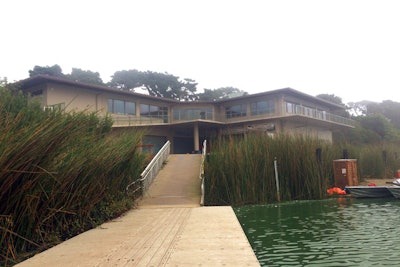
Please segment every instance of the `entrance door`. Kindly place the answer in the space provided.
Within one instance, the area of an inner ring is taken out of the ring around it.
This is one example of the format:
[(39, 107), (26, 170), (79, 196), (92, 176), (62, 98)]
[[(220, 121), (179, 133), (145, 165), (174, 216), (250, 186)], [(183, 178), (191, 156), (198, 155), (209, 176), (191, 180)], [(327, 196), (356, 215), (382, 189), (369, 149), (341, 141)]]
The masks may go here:
[(194, 148), (194, 144), (193, 137), (174, 137), (173, 144), (173, 150), (174, 154), (185, 154), (192, 153)]

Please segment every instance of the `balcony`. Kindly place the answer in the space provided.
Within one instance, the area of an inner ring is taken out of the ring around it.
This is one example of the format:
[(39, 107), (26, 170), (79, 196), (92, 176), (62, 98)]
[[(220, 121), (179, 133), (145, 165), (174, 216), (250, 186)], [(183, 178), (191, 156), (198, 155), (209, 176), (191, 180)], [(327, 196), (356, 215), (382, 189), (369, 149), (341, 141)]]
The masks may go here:
[(168, 123), (168, 117), (164, 116), (143, 116), (139, 117), (127, 115), (117, 115), (113, 114), (112, 116), (113, 122), (113, 127), (118, 127), (137, 126), (166, 124)]
[(324, 121), (331, 122), (348, 126), (353, 127), (355, 127), (355, 122), (354, 120), (326, 112), (321, 110), (315, 109), (309, 107), (298, 105), (294, 105), (290, 107), (287, 104), (286, 107), (285, 116), (299, 115), (302, 116), (319, 120)]

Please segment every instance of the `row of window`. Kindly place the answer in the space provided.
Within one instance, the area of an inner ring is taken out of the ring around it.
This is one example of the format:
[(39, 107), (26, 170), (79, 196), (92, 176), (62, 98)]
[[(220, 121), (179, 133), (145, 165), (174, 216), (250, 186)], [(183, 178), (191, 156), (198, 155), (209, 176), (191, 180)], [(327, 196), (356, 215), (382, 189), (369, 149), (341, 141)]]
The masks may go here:
[[(174, 120), (183, 120), (206, 119), (211, 120), (213, 116), (212, 115), (212, 108), (200, 108), (198, 109), (174, 109)], [(136, 115), (136, 103), (128, 101), (113, 99), (108, 99), (108, 112), (115, 114), (128, 115)], [(147, 104), (140, 104), (140, 116), (150, 118), (157, 118), (161, 119), (165, 122), (168, 122), (168, 108)]]
[[(136, 104), (137, 103), (128, 101), (113, 99), (108, 99), (108, 112), (116, 114), (127, 115), (136, 115)], [(163, 107), (146, 104), (140, 104), (140, 115), (142, 116), (153, 117), (162, 117), (168, 114), (168, 109), (167, 107)]]
[(113, 99), (108, 99), (108, 112), (116, 114), (129, 115), (136, 115), (136, 103), (134, 102), (125, 101), (121, 100)]
[(304, 106), (289, 102), (286, 102), (286, 112), (288, 113), (295, 114), (299, 114), (307, 116), (325, 120), (326, 118), (326, 111)]
[(174, 120), (194, 120), (198, 119), (211, 120), (213, 119), (212, 113), (212, 109), (210, 108), (199, 108), (197, 109), (174, 109), (173, 114)]
[[(275, 101), (273, 100), (266, 100), (264, 101), (259, 101), (250, 103), (250, 112), (251, 116), (266, 114), (275, 113)], [(231, 106), (225, 108), (226, 119), (227, 118), (243, 117), (247, 116), (247, 104), (241, 104), (237, 105)]]
[[(186, 120), (205, 119), (209, 120), (213, 119), (212, 108), (199, 108), (197, 109), (174, 109), (173, 114), (174, 120)], [(136, 115), (136, 103), (128, 101), (113, 99), (108, 99), (108, 111), (113, 114), (130, 115)], [(168, 109), (169, 108), (146, 104), (140, 104), (140, 116), (152, 118), (160, 118), (167, 122), (168, 120)], [(266, 100), (264, 101), (259, 101), (250, 103), (250, 112), (251, 116), (275, 113), (275, 100)], [(230, 106), (225, 108), (225, 112), (226, 118), (230, 118), (243, 117), (247, 116), (247, 104), (240, 104), (238, 105)], [(293, 113), (293, 104), (287, 102), (287, 112)]]

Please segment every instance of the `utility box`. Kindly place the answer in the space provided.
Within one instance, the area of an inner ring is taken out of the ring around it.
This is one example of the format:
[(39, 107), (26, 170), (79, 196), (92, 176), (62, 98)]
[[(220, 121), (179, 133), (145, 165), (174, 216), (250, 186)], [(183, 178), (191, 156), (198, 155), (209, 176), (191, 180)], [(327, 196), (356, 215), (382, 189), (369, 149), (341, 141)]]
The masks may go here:
[(358, 184), (357, 164), (357, 160), (355, 159), (338, 159), (340, 160), (335, 160), (333, 161), (334, 173), (335, 187), (343, 188), (347, 186), (357, 186)]

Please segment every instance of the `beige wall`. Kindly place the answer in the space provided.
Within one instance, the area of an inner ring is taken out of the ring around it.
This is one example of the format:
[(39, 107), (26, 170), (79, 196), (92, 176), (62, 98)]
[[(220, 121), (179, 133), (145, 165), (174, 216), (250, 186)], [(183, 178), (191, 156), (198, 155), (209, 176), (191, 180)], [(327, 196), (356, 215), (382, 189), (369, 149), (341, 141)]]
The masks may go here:
[(47, 88), (47, 98), (45, 101), (45, 105), (48, 106), (61, 104), (65, 104), (66, 111), (79, 111), (83, 110), (91, 112), (97, 111), (103, 109), (107, 105), (101, 105), (98, 100), (98, 97), (92, 92), (82, 88), (76, 88), (72, 86), (56, 84), (58, 85), (49, 84)]
[(286, 122), (282, 123), (282, 132), (288, 133), (291, 134), (300, 134), (305, 136), (316, 137), (321, 140), (325, 140), (331, 142), (332, 142), (332, 132), (331, 130), (313, 126), (314, 125), (303, 124), (295, 122)]
[[(136, 116), (128, 115), (112, 115), (119, 117), (125, 117), (126, 121), (129, 121), (129, 125), (137, 125), (140, 114), (140, 104), (146, 104), (167, 107), (171, 123), (173, 120), (173, 109), (176, 108), (182, 109), (211, 108), (213, 112), (214, 120), (236, 124), (227, 127), (238, 132), (247, 132), (250, 130), (263, 131), (273, 123), (276, 130), (268, 132), (278, 133), (287, 132), (295, 134), (301, 134), (314, 136), (324, 140), (332, 141), (332, 130), (325, 128), (294, 121), (284, 121), (285, 111), (285, 101), (317, 109), (329, 111), (326, 106), (322, 106), (300, 98), (296, 98), (290, 95), (282, 95), (282, 94), (258, 96), (218, 103), (184, 102), (179, 103), (148, 98), (137, 95), (127, 95), (98, 90), (91, 90), (70, 85), (65, 85), (57, 83), (50, 83), (46, 86), (40, 86), (31, 91), (42, 89), (44, 94), (36, 99), (42, 102), (44, 106), (64, 104), (67, 111), (77, 110), (96, 111), (104, 115), (107, 113), (108, 98), (117, 99), (136, 103)], [(264, 114), (256, 116), (251, 116), (250, 111), (250, 103), (257, 101), (268, 100), (275, 100), (275, 113), (271, 114)], [(226, 120), (225, 115), (225, 107), (239, 104), (246, 104), (247, 108), (246, 116), (233, 118)], [(169, 140), (173, 139), (174, 131), (173, 126), (167, 127), (154, 127), (149, 128), (152, 135), (166, 136)], [(161, 121), (158, 123), (155, 121), (147, 124), (166, 124)], [(127, 126), (114, 124), (115, 127)]]

